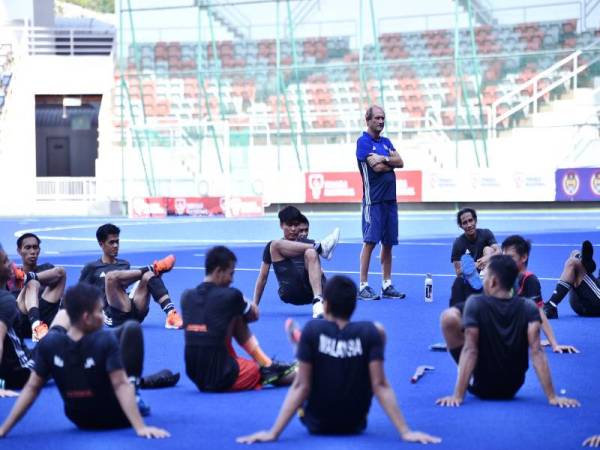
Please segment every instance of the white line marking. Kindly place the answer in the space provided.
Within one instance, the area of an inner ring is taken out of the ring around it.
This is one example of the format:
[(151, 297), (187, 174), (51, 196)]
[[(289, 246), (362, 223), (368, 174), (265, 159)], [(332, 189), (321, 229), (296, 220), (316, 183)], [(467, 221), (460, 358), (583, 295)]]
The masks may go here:
[[(204, 270), (205, 266), (176, 266), (171, 270), (199, 271)], [(426, 273), (396, 272), (392, 272), (392, 276), (422, 277), (424, 277)], [(357, 275), (361, 273), (358, 271), (328, 270), (324, 270), (325, 273), (338, 274), (350, 274)], [(261, 268), (245, 268), (235, 267), (235, 271), (246, 272), (259, 272)], [(432, 277), (454, 278), (456, 275), (452, 273), (447, 273), (443, 274), (437, 273), (431, 273)], [(66, 268), (83, 268), (84, 264), (56, 264)], [(537, 277), (539, 280), (548, 281), (557, 281), (558, 278)], [(382, 272), (369, 272), (369, 275), (382, 275)]]

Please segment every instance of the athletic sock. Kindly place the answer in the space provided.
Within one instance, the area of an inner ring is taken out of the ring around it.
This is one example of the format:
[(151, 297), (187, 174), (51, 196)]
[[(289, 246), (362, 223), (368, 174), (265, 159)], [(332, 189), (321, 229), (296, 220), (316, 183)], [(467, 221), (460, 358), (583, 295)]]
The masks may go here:
[(143, 276), (146, 272), (151, 271), (153, 271), (153, 269), (151, 265), (147, 265), (149, 266), (144, 266), (139, 268), (138, 270), (140, 270), (142, 275)]
[(392, 283), (391, 279), (386, 279), (382, 281), (382, 289), (384, 290), (388, 288), (388, 287), (392, 285)]
[(313, 245), (313, 247), (319, 255), (322, 253), (322, 247), (320, 242), (315, 242)]
[(368, 282), (360, 282), (359, 289), (359, 291), (361, 291), (365, 288), (369, 286)]
[(158, 303), (161, 308), (164, 312), (166, 314), (175, 309), (175, 307), (170, 298), (171, 297), (168, 297), (163, 300), (159, 302)]
[(169, 311), (175, 309), (174, 305), (171, 300), (167, 289), (162, 279), (158, 276), (154, 276), (149, 279), (148, 284), (148, 289), (154, 300), (156, 302), (160, 305), (163, 311), (168, 314)]
[(322, 295), (319, 295), (315, 296), (312, 302), (314, 304), (320, 302), (324, 301), (323, 300)]
[(552, 306), (557, 307), (573, 286), (570, 284), (562, 280), (559, 280), (552, 295), (548, 301)]
[(257, 338), (253, 334), (242, 346), (247, 353), (262, 367), (267, 367), (271, 365), (272, 361), (262, 350), (259, 345)]
[(30, 323), (33, 327), (33, 324), (40, 321), (40, 317), (39, 308), (37, 307), (33, 307), (28, 310), (27, 315)]

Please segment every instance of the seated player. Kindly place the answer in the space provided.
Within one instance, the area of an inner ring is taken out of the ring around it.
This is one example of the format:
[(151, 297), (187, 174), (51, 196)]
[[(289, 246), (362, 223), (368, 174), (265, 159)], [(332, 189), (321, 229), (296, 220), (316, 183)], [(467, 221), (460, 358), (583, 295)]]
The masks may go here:
[(572, 308), (578, 315), (588, 317), (600, 317), (600, 280), (592, 274), (596, 269), (596, 264), (593, 258), (593, 247), (591, 242), (587, 240), (582, 243), (581, 251), (573, 250), (564, 265), (563, 271), (553, 293), (548, 302), (544, 304), (544, 311), (549, 319), (558, 319), (558, 306), (567, 294), (570, 293), (569, 300)]
[(263, 431), (236, 439), (241, 443), (276, 441), (296, 412), (311, 434), (359, 434), (366, 428), (369, 409), (374, 394), (404, 441), (427, 443), (440, 443), (441, 439), (416, 431), (411, 431), (406, 423), (398, 405), (394, 392), (385, 376), (383, 364), (385, 333), (382, 325), (371, 322), (354, 322), (350, 320), (357, 302), (357, 289), (355, 283), (345, 276), (335, 276), (326, 284), (324, 295), (325, 320), (313, 320), (306, 325), (300, 336), (297, 352), (299, 367), (295, 380), (290, 388), (277, 418), (269, 431)]
[(143, 340), (139, 324), (129, 322), (125, 324), (122, 333), (131, 335), (121, 353), (114, 331), (102, 330), (103, 318), (101, 292), (93, 286), (82, 283), (68, 289), (64, 301), (69, 324), (67, 332), (60, 324), (53, 326), (45, 339), (38, 345), (34, 368), (28, 381), (5, 421), (0, 427), (0, 436), (4, 437), (23, 416), (36, 399), (48, 378), (53, 377), (63, 399), (65, 414), (79, 429), (112, 429), (133, 427), (138, 436), (148, 438), (160, 438), (169, 436), (167, 431), (145, 425), (137, 406), (134, 386), (127, 377), (126, 369), (140, 373), (143, 360)]
[(528, 347), (539, 380), (550, 405), (562, 407), (579, 407), (577, 400), (556, 396), (553, 386), (547, 360), (540, 341), (540, 314), (535, 304), (530, 300), (512, 295), (512, 290), (519, 272), (514, 260), (508, 255), (495, 255), (489, 261), (483, 283), (484, 294), (471, 296), (466, 302), (462, 319), (458, 309), (452, 306), (442, 313), (441, 321), (442, 329), (450, 354), (458, 364), (458, 375), (453, 395), (438, 399), (436, 403), (442, 406), (460, 406), (463, 402), (467, 390), (482, 399), (508, 399), (513, 398), (525, 381), (525, 375), (528, 368)]
[(531, 244), (521, 236), (517, 235), (513, 235), (506, 238), (502, 243), (502, 250), (503, 254), (510, 256), (515, 262), (519, 270), (514, 289), (514, 295), (532, 300), (538, 307), (541, 319), (542, 329), (547, 337), (552, 349), (556, 353), (580, 353), (575, 347), (568, 345), (559, 345), (552, 328), (543, 310), (543, 301), (540, 282), (535, 274), (527, 270), (531, 248)]
[(306, 239), (299, 240), (298, 229), (303, 216), (299, 210), (292, 206), (286, 206), (279, 213), (280, 226), (283, 232), (283, 239), (270, 241), (266, 246), (263, 252), (263, 258), (255, 287), (253, 301), (258, 306), (261, 300), (267, 281), (271, 265), (272, 265), (279, 285), (278, 294), (283, 302), (298, 305), (313, 304), (313, 318), (322, 317), (323, 312), (322, 301), (323, 272), (321, 267), (320, 256), (330, 260), (333, 251), (339, 239), (339, 228), (319, 242)]
[(30, 357), (30, 353), (15, 329), (18, 323), (18, 313), (14, 295), (7, 290), (7, 283), (12, 275), (12, 264), (4, 250), (0, 249), (0, 397), (17, 396), (13, 389), (21, 389), (27, 381), (33, 367), (33, 361)]
[[(250, 330), (248, 323), (258, 320), (258, 307), (254, 304), (246, 301), (240, 291), (229, 286), (232, 282), (237, 259), (232, 251), (222, 245), (211, 249), (206, 255), (204, 281), (195, 288), (186, 290), (182, 295), (181, 303), (185, 333), (185, 362), (187, 375), (201, 391), (220, 392), (258, 389), (265, 384), (284, 385), (292, 382), (295, 371), (295, 365), (282, 364), (272, 360), (262, 351), (257, 339)], [(254, 359), (250, 360), (238, 356), (232, 347), (232, 337)]]
[[(172, 254), (155, 262), (151, 265), (137, 269), (131, 269), (128, 261), (118, 258), (120, 229), (112, 224), (106, 224), (99, 227), (96, 233), (97, 240), (102, 250), (102, 255), (100, 259), (89, 263), (82, 269), (79, 281), (93, 284), (103, 292), (105, 301), (104, 312), (106, 326), (118, 326), (130, 319), (142, 322), (148, 313), (150, 294), (166, 314), (165, 329), (179, 329), (182, 325), (182, 320), (171, 300), (169, 293), (161, 277), (162, 274), (171, 270), (175, 263), (175, 258)], [(128, 294), (124, 289), (135, 282), (137, 282)]]
[(17, 332), (24, 337), (31, 337), (33, 342), (37, 342), (47, 334), (49, 326), (59, 309), (61, 299), (63, 295), (66, 283), (66, 271), (61, 267), (56, 267), (48, 263), (38, 265), (41, 240), (34, 233), (26, 233), (17, 238), (17, 251), (21, 257), (22, 267), (14, 266), (14, 287), (12, 291), (17, 299), (17, 304), (20, 314)]
[[(452, 286), (450, 302), (450, 306), (464, 302), (472, 293), (481, 293), (481, 283), (477, 276), (479, 272), (483, 270), (492, 256), (501, 253), (500, 248), (496, 241), (494, 234), (488, 229), (477, 229), (477, 215), (475, 210), (471, 208), (464, 208), (457, 212), (457, 224), (465, 232), (454, 240), (450, 259), (454, 266), (456, 277)], [(472, 263), (471, 258), (474, 262), (474, 268), (477, 272), (469, 267), (467, 272), (464, 266), (467, 262), (471, 267)], [(463, 256), (468, 254), (470, 258)]]

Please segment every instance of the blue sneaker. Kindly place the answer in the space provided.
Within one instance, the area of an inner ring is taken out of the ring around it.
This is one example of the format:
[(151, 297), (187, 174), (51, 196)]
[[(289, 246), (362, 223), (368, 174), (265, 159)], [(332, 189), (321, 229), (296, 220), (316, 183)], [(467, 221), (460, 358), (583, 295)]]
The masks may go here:
[(481, 290), (483, 286), (478, 272), (475, 266), (475, 262), (470, 255), (464, 254), (460, 260), (462, 268), (463, 277), (469, 284), (473, 289), (477, 290)]
[(386, 289), (382, 289), (382, 297), (385, 298), (399, 299), (403, 299), (407, 296), (403, 293), (395, 289), (393, 285), (389, 285)]
[(370, 286), (366, 286), (361, 290), (359, 292), (358, 298), (364, 300), (378, 300), (381, 298), (380, 297)]

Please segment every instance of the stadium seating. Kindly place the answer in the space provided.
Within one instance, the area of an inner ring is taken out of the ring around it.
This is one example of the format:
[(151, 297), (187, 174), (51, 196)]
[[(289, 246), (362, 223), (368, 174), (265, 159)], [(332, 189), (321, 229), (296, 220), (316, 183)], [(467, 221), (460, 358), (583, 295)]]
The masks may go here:
[[(454, 67), (454, 30), (446, 30), (381, 34), (377, 46), (367, 45), (363, 50), (364, 69), (361, 73), (355, 64), (359, 59), (358, 51), (351, 48), (349, 37), (327, 37), (298, 39), (295, 43), (297, 70), (293, 69), (293, 44), (286, 40), (280, 42), (281, 57), (277, 62), (276, 40), (242, 41), (221, 41), (214, 43), (168, 42), (142, 43), (129, 47), (127, 69), (124, 75), (132, 102), (131, 106), (120, 102), (118, 81), (115, 90), (115, 108), (130, 108), (135, 115), (126, 114), (126, 120), (152, 120), (164, 123), (180, 119), (225, 119), (231, 123), (247, 123), (251, 114), (255, 122), (263, 120), (270, 128), (301, 127), (295, 118), (301, 108), (306, 118), (304, 127), (316, 131), (348, 126), (348, 116), (357, 117), (367, 104), (377, 102), (405, 117), (405, 126), (416, 128), (428, 111), (436, 112), (444, 126), (454, 127), (456, 122), (482, 124), (477, 94), (480, 90), (484, 124), (487, 120), (489, 107), (495, 101), (575, 49), (587, 45), (599, 37), (597, 30), (577, 34), (577, 20), (525, 23), (503, 26), (477, 26), (472, 36), (468, 30), (459, 30), (461, 63), (458, 69)], [(464, 104), (456, 118), (454, 109), (458, 99), (462, 104), (465, 92), (471, 116), (467, 118)], [(520, 101), (516, 98), (498, 108), (499, 114)], [(198, 65), (210, 70), (198, 79)], [(539, 85), (549, 84), (560, 75), (555, 75)], [(282, 68), (280, 81), (275, 73), (278, 65)], [(523, 91), (522, 96), (530, 95), (531, 91)], [(378, 59), (386, 63), (377, 66)], [(279, 112), (279, 124), (274, 122)]]

